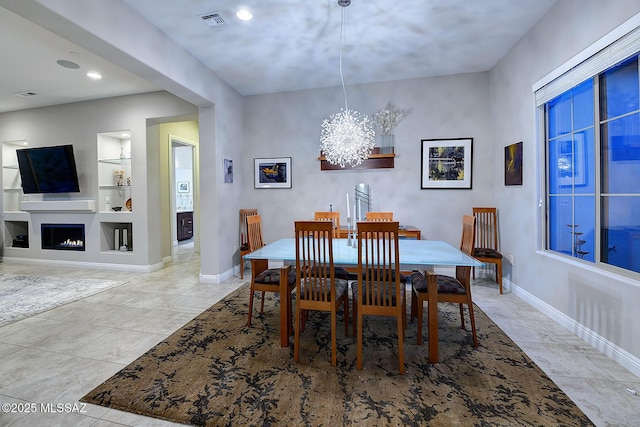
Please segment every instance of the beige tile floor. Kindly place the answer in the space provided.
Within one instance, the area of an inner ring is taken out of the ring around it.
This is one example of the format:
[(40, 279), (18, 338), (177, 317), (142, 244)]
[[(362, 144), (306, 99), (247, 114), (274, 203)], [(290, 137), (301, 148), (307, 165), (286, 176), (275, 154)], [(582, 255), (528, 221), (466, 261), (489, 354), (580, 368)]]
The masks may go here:
[[(35, 266), (1, 263), (0, 269), (3, 273), (122, 279), (128, 283), (95, 295), (0, 328), (0, 403), (36, 404), (36, 413), (8, 413), (0, 410), (0, 426), (168, 426), (176, 424), (89, 404), (81, 414), (77, 400), (198, 314), (245, 282), (236, 277), (220, 285), (198, 283), (200, 260), (189, 245), (182, 245), (178, 247), (176, 260), (161, 270), (150, 273), (136, 273)], [(629, 372), (512, 294), (499, 295), (496, 285), (485, 279), (474, 282), (474, 300), (578, 405), (597, 426), (640, 426), (640, 397), (628, 393), (627, 388), (640, 391), (640, 379)], [(59, 412), (41, 411), (40, 404), (69, 404)]]

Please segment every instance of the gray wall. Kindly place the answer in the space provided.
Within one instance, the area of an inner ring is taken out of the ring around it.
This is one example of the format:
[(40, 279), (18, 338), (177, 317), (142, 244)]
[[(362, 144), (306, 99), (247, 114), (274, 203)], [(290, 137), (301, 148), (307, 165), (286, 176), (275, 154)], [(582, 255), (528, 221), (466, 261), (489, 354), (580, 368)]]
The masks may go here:
[[(514, 255), (514, 264), (506, 279), (514, 284), (514, 291), (618, 361), (639, 374), (640, 336), (636, 314), (640, 293), (639, 282), (613, 274), (607, 274), (588, 266), (540, 252), (541, 213), (537, 200), (545, 195), (538, 175), (544, 171), (536, 163), (544, 148), (535, 140), (534, 105), (532, 85), (635, 14), (640, 12), (640, 3), (636, 1), (560, 0), (549, 12), (511, 51), (490, 73), (490, 99), (494, 155), (500, 159), (504, 146), (520, 141), (524, 141), (524, 185), (520, 187), (506, 187), (502, 185), (501, 167), (497, 166), (491, 177), (494, 182), (492, 203), (499, 207), (501, 226), (501, 240), (503, 252)], [(521, 327), (528, 327), (524, 319)]]
[[(489, 174), (493, 160), (489, 148), (492, 144), (488, 104), (488, 73), (476, 73), (452, 76), (353, 86), (347, 87), (349, 107), (370, 115), (392, 102), (400, 108), (411, 108), (411, 113), (395, 129), (395, 167), (391, 169), (336, 171), (320, 171), (319, 140), (322, 120), (344, 107), (341, 88), (323, 89), (246, 97), (245, 103), (245, 127), (246, 149), (242, 168), (250, 173), (245, 182), (247, 208), (257, 207), (262, 215), (264, 239), (268, 242), (293, 234), (293, 220), (312, 218), (315, 210), (328, 210), (330, 204), (341, 213), (341, 224), (346, 224), (346, 192), (350, 193), (352, 202), (354, 186), (359, 183), (369, 183), (372, 196), (372, 209), (394, 211), (394, 217), (403, 224), (414, 225), (422, 230), (423, 238), (445, 240), (455, 246), (459, 244), (462, 215), (471, 212), (472, 205), (488, 203), (491, 197)], [(473, 190), (421, 190), (421, 139), (473, 137)], [(253, 189), (253, 161), (254, 157), (292, 157), (292, 189)]]

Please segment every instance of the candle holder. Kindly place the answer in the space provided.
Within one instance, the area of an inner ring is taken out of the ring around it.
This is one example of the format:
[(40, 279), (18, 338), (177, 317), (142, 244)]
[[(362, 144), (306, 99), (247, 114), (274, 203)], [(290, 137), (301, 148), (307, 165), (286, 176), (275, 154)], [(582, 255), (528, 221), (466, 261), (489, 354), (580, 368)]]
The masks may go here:
[(352, 225), (351, 218), (349, 215), (347, 218), (347, 245), (350, 246), (352, 245), (352, 236), (351, 231)]

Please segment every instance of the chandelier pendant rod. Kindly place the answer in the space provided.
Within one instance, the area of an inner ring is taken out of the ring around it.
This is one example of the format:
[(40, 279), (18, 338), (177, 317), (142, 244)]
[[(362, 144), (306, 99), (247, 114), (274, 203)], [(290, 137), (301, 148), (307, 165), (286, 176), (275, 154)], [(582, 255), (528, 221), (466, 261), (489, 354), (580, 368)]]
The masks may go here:
[(339, 64), (340, 74), (345, 104), (345, 111), (348, 111), (348, 106), (346, 90), (343, 73), (343, 52), (344, 38), (345, 16), (345, 12), (346, 6), (343, 6), (341, 10), (341, 22), (340, 39), (339, 60)]

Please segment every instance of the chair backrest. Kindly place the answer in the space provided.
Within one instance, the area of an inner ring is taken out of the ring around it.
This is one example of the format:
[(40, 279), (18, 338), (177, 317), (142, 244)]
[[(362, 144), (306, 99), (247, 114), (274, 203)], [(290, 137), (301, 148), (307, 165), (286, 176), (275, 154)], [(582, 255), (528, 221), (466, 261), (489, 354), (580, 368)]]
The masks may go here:
[[(333, 227), (330, 221), (295, 221), (295, 225), (297, 293), (304, 292), (304, 295), (300, 294), (301, 298), (307, 301), (327, 302), (335, 301), (335, 295), (333, 259)], [(325, 287), (328, 283), (332, 284), (330, 293), (324, 291)], [(305, 286), (301, 286), (304, 282)]]
[(334, 211), (316, 211), (314, 214), (314, 220), (319, 221), (331, 221), (333, 224), (333, 238), (339, 238), (340, 234), (340, 212)]
[(246, 218), (249, 216), (258, 215), (258, 209), (240, 209), (239, 213), (240, 233), (240, 245), (242, 246), (248, 243), (247, 230), (247, 222)]
[(393, 212), (366, 212), (365, 219), (366, 217), (366, 221), (393, 221)]
[[(460, 250), (467, 255), (472, 256), (474, 247), (476, 227), (476, 217), (471, 215), (463, 215), (463, 223)], [(470, 281), (471, 267), (467, 266), (456, 266), (456, 277), (466, 288), (469, 293)]]
[(252, 252), (257, 250), (261, 248), (265, 245), (263, 240), (261, 228), (261, 216), (257, 214), (255, 215), (251, 215), (246, 218), (247, 226), (247, 233), (249, 250)]
[(359, 222), (357, 226), (358, 234), (358, 256), (359, 260), (358, 279), (359, 287), (358, 300), (359, 306), (374, 306), (390, 308), (396, 306), (396, 302), (401, 300), (400, 292), (404, 292), (400, 279), (399, 236), (399, 222)]
[(475, 248), (486, 248), (498, 250), (498, 236), (497, 215), (497, 211), (495, 207), (473, 207), (473, 215), (476, 219)]

